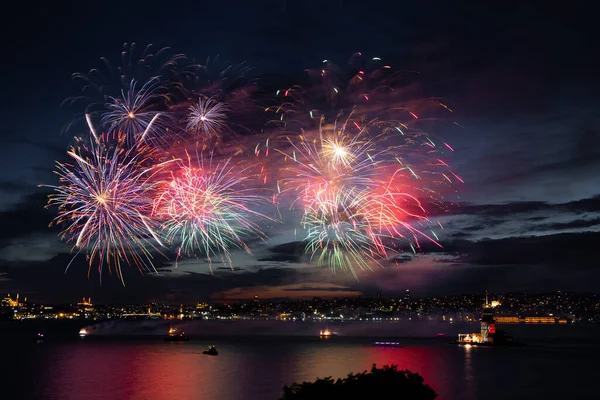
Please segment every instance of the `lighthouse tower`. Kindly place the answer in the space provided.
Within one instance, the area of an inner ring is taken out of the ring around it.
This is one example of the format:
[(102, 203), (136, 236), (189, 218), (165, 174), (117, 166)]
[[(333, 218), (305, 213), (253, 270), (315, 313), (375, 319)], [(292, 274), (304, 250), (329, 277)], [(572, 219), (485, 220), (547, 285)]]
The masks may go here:
[(483, 310), (481, 320), (481, 328), (480, 332), (481, 336), (481, 339), (483, 343), (493, 342), (493, 337), (496, 331), (495, 325), (495, 321), (493, 312), (493, 308), (490, 303), (488, 293), (486, 289), (485, 304)]

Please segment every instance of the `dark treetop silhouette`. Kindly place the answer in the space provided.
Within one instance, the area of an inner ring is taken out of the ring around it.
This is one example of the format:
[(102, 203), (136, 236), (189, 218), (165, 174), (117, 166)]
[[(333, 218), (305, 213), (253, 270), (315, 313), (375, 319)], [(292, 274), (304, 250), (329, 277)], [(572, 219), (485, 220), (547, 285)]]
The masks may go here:
[(284, 386), (282, 400), (349, 400), (385, 398), (392, 398), (410, 400), (434, 400), (438, 394), (430, 387), (424, 383), (424, 379), (417, 373), (413, 373), (407, 370), (398, 370), (396, 365), (385, 365), (378, 369), (374, 363), (370, 372), (365, 371), (358, 374), (349, 374), (347, 378), (334, 380), (330, 377), (320, 378), (313, 382), (294, 383), (290, 386)]

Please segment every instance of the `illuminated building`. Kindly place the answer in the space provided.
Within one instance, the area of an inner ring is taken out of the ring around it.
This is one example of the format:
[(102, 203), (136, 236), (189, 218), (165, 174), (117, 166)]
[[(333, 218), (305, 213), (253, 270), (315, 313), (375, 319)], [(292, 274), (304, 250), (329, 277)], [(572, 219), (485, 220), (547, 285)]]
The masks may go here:
[(495, 334), (496, 330), (493, 309), (492, 305), (488, 302), (488, 294), (486, 290), (485, 303), (481, 320), (481, 330), (480, 328), (481, 342), (486, 343), (490, 340), (489, 334)]
[(19, 294), (17, 294), (15, 299), (14, 300), (12, 299), (10, 293), (9, 295), (8, 293), (6, 298), (2, 299), (1, 304), (2, 306), (11, 307), (23, 307), (27, 301), (27, 297), (26, 299), (25, 297), (23, 303), (19, 302)]
[(518, 323), (520, 322), (520, 318), (517, 316), (497, 316), (496, 318), (496, 322), (498, 323), (507, 324), (511, 324)]
[(503, 331), (496, 329), (496, 321), (494, 315), (493, 308), (500, 304), (497, 302), (489, 302), (488, 292), (486, 292), (485, 302), (480, 323), (480, 333), (463, 334), (459, 334), (457, 342), (458, 344), (499, 345), (512, 341), (512, 338), (510, 337)]
[(94, 311), (94, 307), (91, 301), (91, 298), (85, 299), (87, 298), (83, 297), (81, 302), (77, 303), (78, 309), (79, 307), (80, 312), (90, 312)]
[(524, 317), (523, 321), (524, 323), (545, 324), (552, 324), (556, 323), (556, 319), (554, 317), (542, 316), (533, 316), (529, 317)]
[(522, 323), (531, 324), (556, 324), (554, 323), (562, 324), (566, 324), (571, 323), (569, 319), (562, 317), (557, 318), (553, 316), (521, 316), (523, 317), (515, 316), (499, 316), (495, 318), (497, 323), (510, 324)]

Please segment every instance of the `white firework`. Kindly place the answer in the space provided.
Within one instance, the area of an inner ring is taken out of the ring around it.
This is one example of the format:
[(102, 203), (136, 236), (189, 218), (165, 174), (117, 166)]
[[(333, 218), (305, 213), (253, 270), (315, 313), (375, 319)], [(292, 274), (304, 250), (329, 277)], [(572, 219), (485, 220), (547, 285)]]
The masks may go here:
[(206, 139), (219, 139), (223, 130), (226, 126), (227, 110), (227, 105), (212, 98), (204, 98), (200, 97), (198, 101), (188, 108), (188, 114), (186, 120), (187, 121), (186, 130), (193, 132), (196, 135), (201, 135)]
[(120, 131), (125, 133), (129, 141), (134, 141), (147, 135), (151, 130), (158, 129), (159, 125), (155, 122), (160, 118), (160, 113), (154, 109), (156, 105), (162, 97), (160, 94), (156, 93), (159, 83), (158, 79), (151, 79), (138, 90), (136, 81), (132, 80), (129, 90), (122, 90), (121, 97), (108, 97), (104, 107), (107, 111), (102, 114), (102, 123), (106, 128), (108, 133), (112, 133)]

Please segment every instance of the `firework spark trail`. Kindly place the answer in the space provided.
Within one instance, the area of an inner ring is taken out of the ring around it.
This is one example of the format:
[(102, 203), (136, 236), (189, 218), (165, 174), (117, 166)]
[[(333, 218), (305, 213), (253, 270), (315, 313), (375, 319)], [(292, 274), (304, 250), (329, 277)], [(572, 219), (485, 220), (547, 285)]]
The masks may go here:
[(164, 184), (154, 203), (153, 215), (160, 220), (168, 243), (177, 247), (178, 255), (184, 254), (188, 256), (201, 255), (206, 256), (212, 271), (212, 258), (218, 257), (232, 267), (231, 250), (239, 247), (250, 254), (250, 250), (244, 241), (244, 236), (253, 235), (264, 239), (264, 235), (253, 218), (268, 218), (249, 207), (263, 204), (264, 198), (255, 194), (255, 190), (246, 186), (249, 176), (247, 170), (229, 160), (213, 163), (212, 155), (207, 161), (202, 154), (196, 153), (195, 161), (187, 154), (187, 164), (180, 162), (177, 169), (172, 174), (170, 181)]
[(87, 254), (90, 270), (95, 263), (101, 276), (103, 267), (106, 263), (110, 273), (114, 269), (124, 285), (121, 269), (123, 264), (135, 264), (142, 273), (144, 270), (156, 272), (152, 261), (154, 257), (150, 251), (160, 252), (159, 248), (162, 244), (155, 230), (155, 222), (148, 216), (152, 206), (150, 199), (156, 184), (155, 179), (157, 175), (169, 162), (155, 163), (153, 159), (153, 150), (147, 146), (139, 145), (128, 148), (125, 144), (126, 140), (125, 133), (100, 135), (98, 141), (78, 139), (79, 144), (68, 152), (73, 162), (65, 163), (57, 162), (56, 173), (59, 177), (59, 185), (54, 186), (46, 185), (55, 191), (49, 197), (48, 206), (58, 206), (58, 215), (52, 223), (63, 227), (61, 235), (67, 242), (74, 242), (73, 251), (77, 251), (75, 258), (82, 251)]

